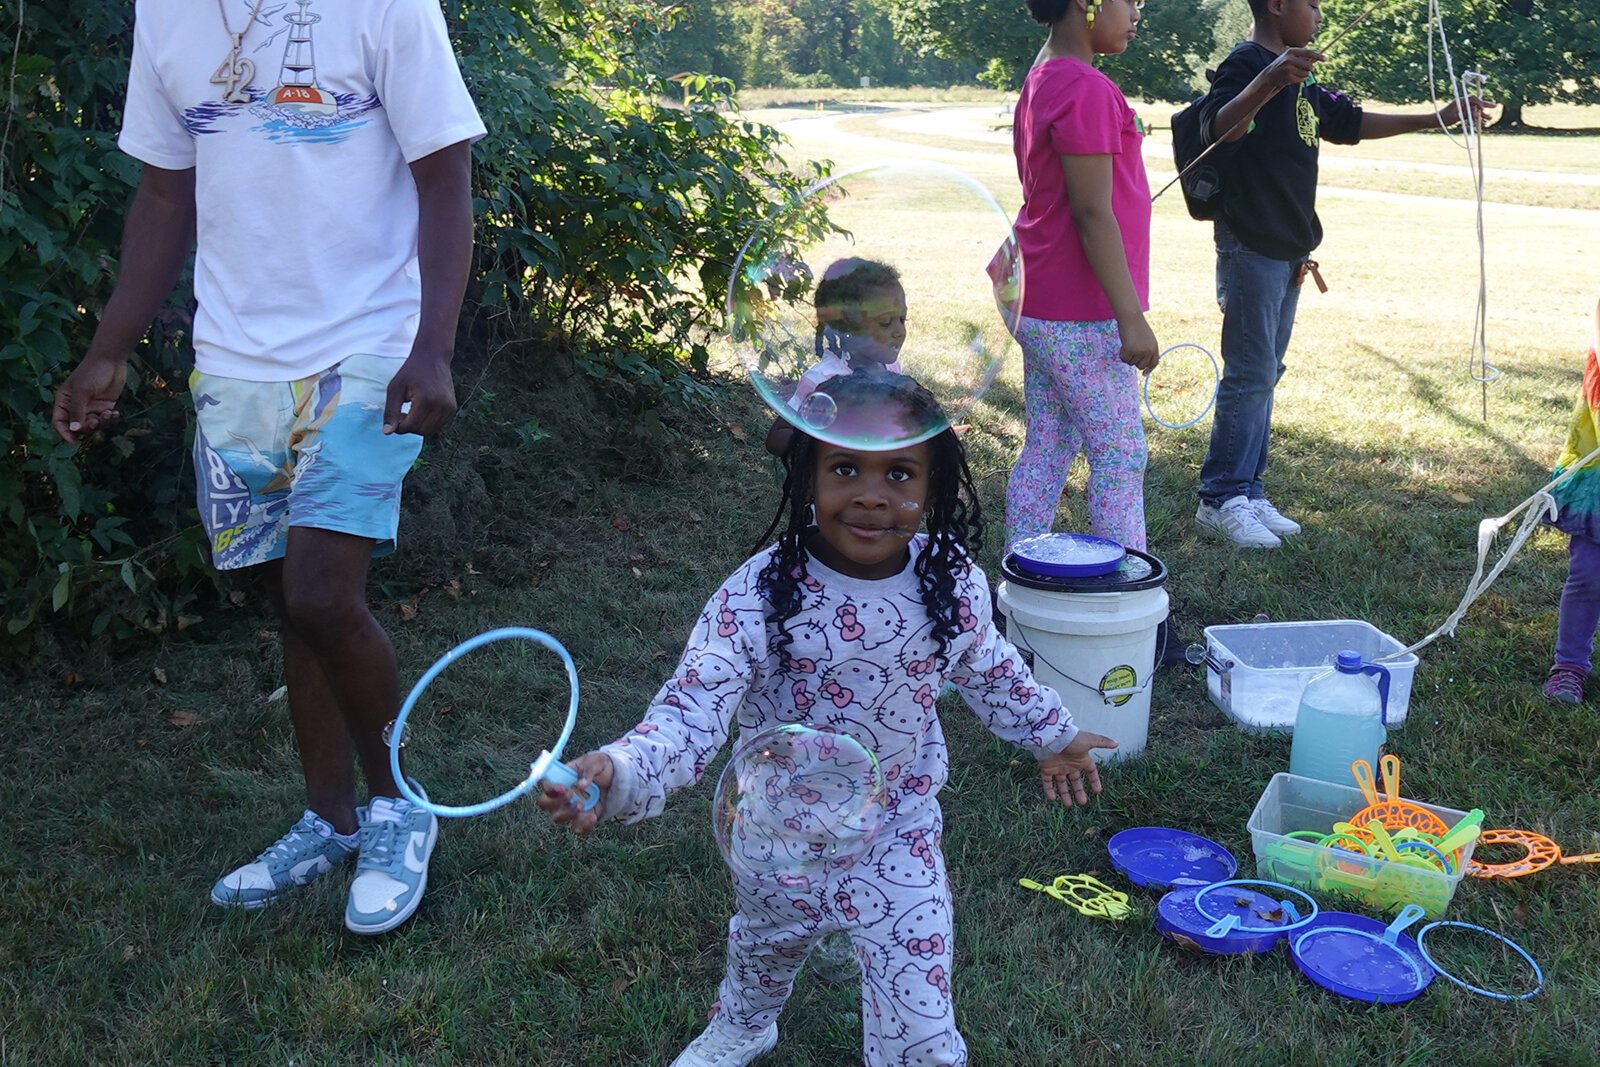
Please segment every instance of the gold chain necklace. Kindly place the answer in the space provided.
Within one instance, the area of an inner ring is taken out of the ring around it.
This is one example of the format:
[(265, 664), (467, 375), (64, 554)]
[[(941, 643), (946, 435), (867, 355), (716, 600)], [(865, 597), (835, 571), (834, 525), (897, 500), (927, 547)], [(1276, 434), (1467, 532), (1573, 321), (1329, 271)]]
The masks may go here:
[(224, 6), (224, 0), (217, 0), (219, 12), (225, 31), (231, 39), (231, 47), (226, 57), (209, 80), (213, 83), (224, 86), (222, 100), (229, 104), (246, 104), (251, 101), (248, 90), (256, 69), (252, 61), (239, 55), (243, 40), (257, 19), (263, 0), (255, 0), (246, 24), (237, 34), (231, 30)]

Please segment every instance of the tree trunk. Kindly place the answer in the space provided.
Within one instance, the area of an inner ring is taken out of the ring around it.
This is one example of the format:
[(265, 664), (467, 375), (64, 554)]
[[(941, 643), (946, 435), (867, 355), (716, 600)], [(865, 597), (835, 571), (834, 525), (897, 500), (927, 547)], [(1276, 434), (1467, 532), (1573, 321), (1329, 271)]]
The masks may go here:
[(1494, 124), (1495, 129), (1522, 129), (1526, 128), (1523, 116), (1523, 105), (1520, 99), (1511, 98), (1500, 101), (1499, 115)]

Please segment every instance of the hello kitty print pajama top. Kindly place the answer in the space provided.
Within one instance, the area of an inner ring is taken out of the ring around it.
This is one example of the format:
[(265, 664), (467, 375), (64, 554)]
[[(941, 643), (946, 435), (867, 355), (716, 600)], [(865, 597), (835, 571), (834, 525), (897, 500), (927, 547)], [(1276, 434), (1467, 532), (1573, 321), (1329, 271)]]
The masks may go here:
[[(913, 563), (895, 577), (869, 581), (844, 576), (808, 558), (800, 612), (787, 623), (793, 641), (783, 654), (770, 649), (777, 632), (757, 584), (771, 549), (744, 563), (711, 598), (697, 622), (674, 676), (661, 687), (642, 723), (604, 750), (616, 768), (605, 817), (631, 823), (660, 813), (669, 794), (698, 782), (736, 724), (743, 738), (783, 723), (809, 723), (849, 734), (877, 754), (890, 787), (890, 815), (867, 855), (845, 870), (830, 873), (807, 893), (779, 892), (733, 878), (737, 910), (730, 923), (727, 968), (719, 993), (723, 1019), (759, 1031), (777, 1018), (812, 942), (834, 929), (848, 930), (863, 968), (864, 1059), (867, 1064), (900, 1067), (966, 1064), (966, 1047), (955, 1026), (951, 999), (952, 911), (940, 841), (942, 823), (937, 794), (948, 778), (949, 758), (934, 702), (946, 682), (954, 684), (993, 734), (1041, 756), (1064, 749), (1079, 731), (1054, 691), (1037, 684), (1016, 649), (993, 627), (987, 578), (973, 565), (958, 577), (959, 629), (941, 666), (931, 618), (922, 602)], [(921, 534), (910, 544), (913, 562), (927, 543)]]

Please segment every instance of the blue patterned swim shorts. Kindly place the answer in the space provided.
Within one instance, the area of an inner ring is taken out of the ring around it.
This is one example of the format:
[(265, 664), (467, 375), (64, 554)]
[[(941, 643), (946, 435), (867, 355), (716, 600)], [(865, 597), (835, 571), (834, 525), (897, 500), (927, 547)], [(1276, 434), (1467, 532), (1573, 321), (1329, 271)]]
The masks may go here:
[(237, 569), (283, 557), (290, 527), (311, 527), (375, 540), (375, 556), (393, 552), (398, 525), (402, 481), (422, 449), (420, 435), (381, 433), (387, 386), (404, 361), (370, 355), (355, 355), (315, 375), (289, 382), (254, 382), (194, 372), (189, 383), (198, 418), (194, 449), (199, 508), (218, 569)]

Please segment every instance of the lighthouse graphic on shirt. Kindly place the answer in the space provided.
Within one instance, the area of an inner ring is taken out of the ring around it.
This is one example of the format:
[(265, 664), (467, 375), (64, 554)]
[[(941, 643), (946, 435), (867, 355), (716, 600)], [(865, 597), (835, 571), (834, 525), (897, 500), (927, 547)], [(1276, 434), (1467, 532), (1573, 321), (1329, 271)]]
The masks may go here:
[(309, 11), (312, 0), (296, 0), (299, 12), (283, 16), (290, 28), (280, 70), (278, 87), (269, 95), (270, 107), (286, 114), (312, 118), (322, 125), (330, 117), (337, 122), (338, 104), (333, 95), (317, 85), (313, 33), (313, 26), (321, 20), (321, 16)]
[[(221, 124), (246, 112), (261, 122), (248, 131), (280, 144), (341, 143), (368, 121), (364, 116), (382, 105), (376, 93), (336, 92), (330, 89), (317, 63), (317, 34), (330, 32), (321, 14), (311, 10), (317, 0), (293, 0), (292, 4), (263, 5), (256, 14), (255, 25), (272, 31), (252, 51), (261, 56), (256, 65), (265, 73), (272, 50), (282, 47), (276, 83), (267, 88), (258, 81), (247, 89), (248, 103), (232, 103), (209, 99), (185, 109), (181, 117), (187, 130), (195, 136), (225, 132)], [(248, 15), (255, 7), (254, 0), (236, 0)]]

